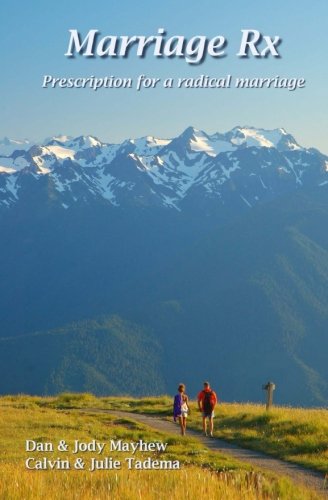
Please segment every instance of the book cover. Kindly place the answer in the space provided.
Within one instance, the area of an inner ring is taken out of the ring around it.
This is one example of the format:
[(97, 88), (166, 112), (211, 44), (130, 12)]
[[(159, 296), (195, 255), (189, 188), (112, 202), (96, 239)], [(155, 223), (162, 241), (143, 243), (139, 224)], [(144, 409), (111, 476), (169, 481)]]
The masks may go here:
[[(327, 193), (328, 185), (326, 28), (328, 8), (324, 0), (263, 3), (182, 2), (91, 2), (73, 0), (65, 4), (37, 0), (30, 3), (2, 2), (0, 110), (0, 227), (2, 242), (0, 253), (1, 495), (6, 498), (177, 498), (183, 492), (192, 499), (207, 493), (210, 498), (302, 498), (323, 494), (327, 469), (327, 366), (328, 284)], [(233, 450), (230, 443), (281, 459), (268, 468), (262, 460)], [(297, 479), (283, 460), (308, 468)]]

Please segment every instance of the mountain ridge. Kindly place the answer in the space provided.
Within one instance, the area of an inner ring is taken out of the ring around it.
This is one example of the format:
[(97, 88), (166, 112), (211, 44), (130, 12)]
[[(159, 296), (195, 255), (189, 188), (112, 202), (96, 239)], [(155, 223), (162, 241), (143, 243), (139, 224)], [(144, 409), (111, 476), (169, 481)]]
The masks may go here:
[[(322, 185), (328, 181), (328, 157), (313, 148), (308, 149), (300, 146), (291, 134), (287, 133), (283, 128), (271, 130), (238, 126), (223, 134), (217, 132), (210, 135), (203, 131), (190, 127), (173, 139), (161, 139), (149, 136), (136, 139), (128, 139), (119, 144), (103, 143), (93, 136), (61, 136), (46, 140), (44, 144), (36, 144), (6, 140), (0, 142), (0, 210), (19, 204), (20, 198), (27, 196), (32, 184), (36, 193), (42, 191), (44, 182), (40, 182), (43, 176), (48, 180), (46, 184), (51, 185), (53, 202), (66, 209), (77, 203), (92, 203), (97, 200), (118, 207), (134, 204), (138, 207), (155, 206), (180, 211), (188, 210), (190, 206), (200, 204), (205, 212), (225, 211), (226, 207), (239, 211), (267, 201), (280, 195), (307, 186)], [(12, 151), (10, 155), (3, 155), (1, 144), (7, 152), (9, 147), (22, 147)]]

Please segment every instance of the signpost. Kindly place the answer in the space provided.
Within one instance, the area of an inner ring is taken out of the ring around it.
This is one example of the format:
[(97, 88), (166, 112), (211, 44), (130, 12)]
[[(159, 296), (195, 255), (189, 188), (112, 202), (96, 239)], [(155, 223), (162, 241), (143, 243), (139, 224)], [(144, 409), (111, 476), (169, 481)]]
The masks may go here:
[(266, 406), (266, 410), (268, 410), (272, 407), (273, 403), (273, 391), (274, 391), (276, 387), (274, 383), (272, 382), (268, 382), (268, 383), (263, 385), (262, 388), (262, 389), (267, 391), (267, 397)]

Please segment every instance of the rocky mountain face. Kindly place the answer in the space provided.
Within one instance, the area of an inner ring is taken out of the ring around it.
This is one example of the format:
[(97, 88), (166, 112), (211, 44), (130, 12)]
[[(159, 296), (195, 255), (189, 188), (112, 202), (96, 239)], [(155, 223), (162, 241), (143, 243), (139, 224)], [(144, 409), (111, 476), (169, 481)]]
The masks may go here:
[(284, 129), (264, 130), (247, 127), (237, 127), (226, 133), (210, 135), (190, 127), (179, 136), (170, 140), (151, 137), (127, 140), (120, 144), (106, 144), (91, 136), (74, 138), (61, 136), (46, 140), (44, 144), (34, 145), (26, 141), (11, 141), (7, 139), (0, 142), (0, 208), (10, 208), (33, 194), (33, 198), (48, 196), (54, 202), (66, 210), (77, 203), (93, 204), (99, 202), (122, 207), (162, 207), (177, 211), (199, 208), (204, 213), (227, 213), (252, 207), (301, 188), (321, 185), (328, 181), (328, 158), (316, 150), (303, 148)]

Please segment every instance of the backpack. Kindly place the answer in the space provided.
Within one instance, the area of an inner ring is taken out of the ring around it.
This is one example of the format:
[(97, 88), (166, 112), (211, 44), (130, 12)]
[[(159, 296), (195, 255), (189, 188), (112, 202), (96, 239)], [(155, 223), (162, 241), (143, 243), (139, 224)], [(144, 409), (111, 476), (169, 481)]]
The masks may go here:
[(202, 391), (204, 392), (203, 405), (203, 412), (207, 414), (208, 414), (212, 413), (214, 406), (212, 400), (213, 395), (213, 391)]

